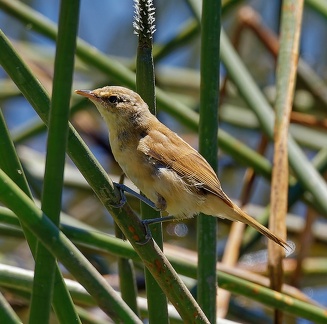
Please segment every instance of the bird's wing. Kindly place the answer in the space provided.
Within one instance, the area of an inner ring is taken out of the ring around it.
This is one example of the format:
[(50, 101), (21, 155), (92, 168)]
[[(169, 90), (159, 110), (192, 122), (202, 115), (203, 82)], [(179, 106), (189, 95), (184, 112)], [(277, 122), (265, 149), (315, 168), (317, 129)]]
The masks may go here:
[(184, 178), (197, 187), (205, 190), (217, 196), (230, 206), (233, 204), (223, 191), (217, 176), (213, 169), (209, 164), (199, 153), (176, 134), (165, 127), (158, 132), (150, 134), (143, 138), (139, 149), (149, 157), (161, 164), (175, 171), (179, 175)]

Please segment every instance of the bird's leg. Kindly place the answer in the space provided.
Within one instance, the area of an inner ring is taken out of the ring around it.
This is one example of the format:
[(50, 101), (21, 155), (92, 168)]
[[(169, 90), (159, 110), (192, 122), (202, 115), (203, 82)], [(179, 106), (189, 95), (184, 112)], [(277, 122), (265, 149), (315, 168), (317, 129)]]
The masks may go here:
[(169, 216), (154, 218), (150, 219), (146, 219), (142, 220), (143, 225), (147, 227), (148, 226), (154, 224), (161, 223), (177, 219), (174, 217), (176, 216), (169, 215)]
[[(159, 208), (151, 201), (144, 196), (136, 192), (125, 185), (121, 183), (115, 183), (114, 181), (114, 184), (120, 192), (120, 193), (122, 197), (122, 201), (119, 205), (118, 208), (119, 207), (123, 206), (126, 202), (126, 197), (124, 193), (125, 192), (127, 192), (134, 196), (155, 210), (158, 211), (165, 209), (166, 205), (166, 203), (163, 197), (158, 197), (158, 203), (161, 207)], [(149, 219), (145, 219), (141, 221), (145, 228), (146, 233), (145, 238), (146, 240), (143, 242), (137, 242), (138, 245), (144, 245), (149, 242), (149, 241), (152, 237), (152, 235), (149, 226), (150, 225), (164, 222), (173, 220), (176, 218), (173, 216), (167, 216), (165, 217), (161, 217)]]
[(126, 203), (126, 198), (124, 192), (127, 192), (145, 203), (149, 206), (157, 211), (159, 211), (161, 210), (157, 208), (155, 204), (144, 196), (136, 192), (125, 185), (124, 184), (116, 183), (114, 182), (115, 187), (119, 190), (122, 197), (123, 197), (122, 201), (124, 202), (122, 203), (121, 203), (119, 207)]
[(149, 241), (152, 237), (151, 231), (149, 225), (156, 224), (168, 221), (175, 220), (175, 217), (173, 216), (167, 216), (165, 217), (161, 217), (149, 219), (145, 219), (141, 221), (145, 228), (146, 233), (145, 238), (146, 240), (143, 242), (137, 242), (138, 245), (144, 245), (149, 242)]

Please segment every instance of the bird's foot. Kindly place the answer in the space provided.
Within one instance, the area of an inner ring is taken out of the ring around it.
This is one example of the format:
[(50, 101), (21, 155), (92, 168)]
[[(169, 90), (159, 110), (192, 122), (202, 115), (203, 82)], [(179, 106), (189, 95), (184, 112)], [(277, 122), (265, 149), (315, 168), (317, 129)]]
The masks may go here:
[(117, 183), (114, 182), (115, 187), (119, 190), (122, 197), (122, 204), (118, 204), (120, 205), (117, 207), (120, 207), (126, 203), (126, 197), (124, 193), (125, 192), (127, 192), (140, 200), (152, 208), (157, 211), (159, 211), (162, 209), (157, 208), (155, 204), (144, 196), (140, 194), (123, 184)]
[(123, 186), (124, 185), (122, 185), (114, 182), (113, 185), (114, 183), (114, 185), (119, 191), (121, 199), (119, 203), (117, 204), (109, 204), (113, 207), (116, 208), (120, 208), (124, 206), (127, 201), (126, 197), (124, 193), (125, 190), (120, 186)]
[(173, 216), (167, 216), (165, 217), (161, 217), (149, 219), (145, 219), (141, 221), (144, 226), (146, 235), (145, 236), (145, 241), (143, 242), (139, 242), (136, 244), (140, 245), (144, 245), (148, 243), (152, 237), (151, 231), (149, 225), (156, 224), (168, 221), (174, 220), (176, 218)]

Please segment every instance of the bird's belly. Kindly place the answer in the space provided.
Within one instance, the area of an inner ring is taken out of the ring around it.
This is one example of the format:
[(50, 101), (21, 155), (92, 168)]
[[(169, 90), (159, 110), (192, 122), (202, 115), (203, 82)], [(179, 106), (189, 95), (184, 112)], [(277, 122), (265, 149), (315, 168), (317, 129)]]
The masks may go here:
[(189, 218), (196, 214), (200, 213), (201, 206), (205, 201), (205, 197), (198, 194), (191, 185), (187, 182), (173, 170), (168, 168), (159, 168), (157, 175), (157, 179), (154, 183), (154, 188), (157, 193), (165, 199), (166, 203), (166, 210), (169, 214), (181, 219), (185, 218)]

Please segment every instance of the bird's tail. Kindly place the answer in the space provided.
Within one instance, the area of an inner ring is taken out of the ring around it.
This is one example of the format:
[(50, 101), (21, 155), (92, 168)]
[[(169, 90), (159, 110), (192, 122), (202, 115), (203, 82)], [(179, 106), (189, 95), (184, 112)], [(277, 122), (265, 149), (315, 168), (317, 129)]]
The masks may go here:
[(271, 231), (247, 214), (240, 208), (237, 205), (233, 204), (234, 218), (239, 221), (244, 223), (252, 227), (262, 234), (264, 235), (271, 240), (275, 242), (281, 246), (286, 249), (291, 247), (290, 246), (287, 242), (271, 232)]

